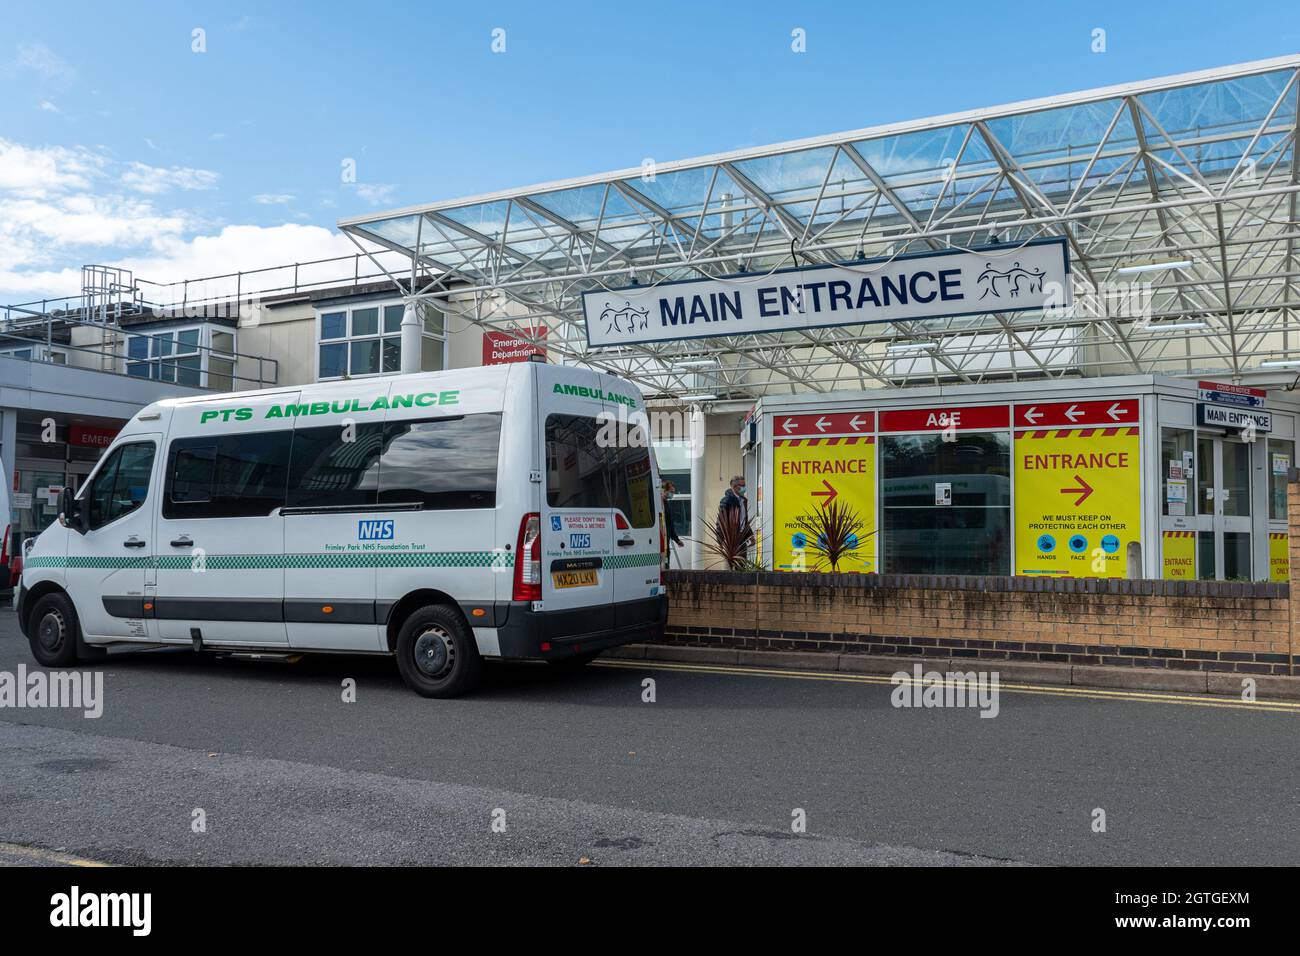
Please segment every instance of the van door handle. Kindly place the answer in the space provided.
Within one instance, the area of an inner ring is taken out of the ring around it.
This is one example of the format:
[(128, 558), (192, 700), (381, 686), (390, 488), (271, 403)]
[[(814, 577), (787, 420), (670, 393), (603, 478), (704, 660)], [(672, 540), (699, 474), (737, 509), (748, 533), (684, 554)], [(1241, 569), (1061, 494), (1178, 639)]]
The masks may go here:
[(145, 547), (147, 542), (133, 535), (123, 542), (124, 546), (132, 548), (140, 548)]
[(628, 547), (635, 544), (635, 539), (631, 536), (628, 536), (618, 539), (617, 544), (621, 547)]
[(170, 544), (174, 547), (186, 547), (194, 545), (192, 539), (187, 535), (182, 535), (175, 539), (171, 540)]

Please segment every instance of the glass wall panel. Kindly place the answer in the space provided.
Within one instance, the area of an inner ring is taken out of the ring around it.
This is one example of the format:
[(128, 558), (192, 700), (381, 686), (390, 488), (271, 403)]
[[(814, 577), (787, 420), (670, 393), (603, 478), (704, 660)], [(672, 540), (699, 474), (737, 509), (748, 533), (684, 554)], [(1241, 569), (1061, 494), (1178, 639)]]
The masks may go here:
[[(1011, 525), (1010, 502), (1010, 436), (1006, 433), (960, 433), (954, 441), (944, 441), (941, 435), (885, 436), (881, 438), (884, 569), (887, 573), (947, 574), (1008, 574), (1010, 570)], [(936, 504), (936, 484), (951, 485), (951, 504)]]

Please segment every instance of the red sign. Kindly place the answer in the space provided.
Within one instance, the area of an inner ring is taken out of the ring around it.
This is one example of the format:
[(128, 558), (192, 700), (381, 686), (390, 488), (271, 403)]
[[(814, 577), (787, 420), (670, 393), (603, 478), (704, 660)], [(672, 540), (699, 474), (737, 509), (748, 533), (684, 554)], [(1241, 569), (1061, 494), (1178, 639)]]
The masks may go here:
[(809, 415), (776, 416), (773, 420), (773, 432), (775, 438), (812, 437), (823, 435), (840, 435), (869, 434), (875, 430), (875, 411), (831, 413)]
[(1137, 424), (1139, 419), (1139, 402), (1135, 399), (1021, 404), (1015, 405), (1015, 423), (1017, 427), (1056, 428), (1082, 426), (1112, 426)]
[[(485, 331), (483, 335), (482, 352), (482, 364), (486, 366), (528, 361), (532, 355), (546, 356), (546, 350), (544, 346), (530, 343), (516, 337), (509, 332), (499, 331)], [(534, 333), (525, 333), (544, 340), (548, 329), (541, 327)]]
[(1010, 423), (1010, 411), (1007, 405), (947, 407), (882, 411), (880, 417), (880, 431), (885, 432), (940, 432), (950, 429), (961, 431), (997, 429), (1007, 429)]
[(1223, 383), (1218, 383), (1206, 381), (1198, 381), (1198, 389), (1263, 398), (1267, 397), (1267, 392), (1261, 389), (1245, 386)]
[(69, 444), (79, 446), (105, 448), (109, 446), (117, 435), (120, 429), (111, 427), (100, 427), (72, 424), (69, 428)]

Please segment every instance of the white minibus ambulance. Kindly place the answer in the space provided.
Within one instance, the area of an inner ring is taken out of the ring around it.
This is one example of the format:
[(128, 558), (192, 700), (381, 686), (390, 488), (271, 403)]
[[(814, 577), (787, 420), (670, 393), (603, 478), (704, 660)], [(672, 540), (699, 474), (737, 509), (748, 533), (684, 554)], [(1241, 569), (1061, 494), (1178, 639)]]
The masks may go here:
[(534, 362), (158, 401), (139, 412), (114, 440), (75, 497), (65, 491), (59, 519), (28, 546), (15, 607), (36, 660), (49, 668), (102, 656), (111, 644), (177, 645), (259, 657), (321, 652), (392, 654), (407, 685), (424, 696), (450, 698), (476, 685), (484, 658), (584, 663), (608, 647), (661, 637), (667, 616), (657, 475), (639, 390), (617, 376)]

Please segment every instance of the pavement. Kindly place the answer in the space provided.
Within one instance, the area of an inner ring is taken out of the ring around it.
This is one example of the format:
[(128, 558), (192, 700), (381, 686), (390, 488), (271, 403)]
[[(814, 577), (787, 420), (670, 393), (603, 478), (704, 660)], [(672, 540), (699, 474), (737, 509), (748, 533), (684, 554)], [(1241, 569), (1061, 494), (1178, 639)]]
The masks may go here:
[[(405, 688), (389, 658), (309, 656), (294, 664), (243, 662), (161, 648), (112, 656), (90, 669), (104, 673), (104, 715), (90, 720), (77, 710), (0, 707), (0, 864), (62, 865), (192, 863), (679, 865), (764, 864), (1002, 865), (1007, 864), (1294, 864), (1300, 861), (1300, 705), (1275, 702), (1249, 704), (1193, 694), (1111, 691), (1021, 683), (1003, 691), (994, 720), (962, 708), (895, 708), (887, 677), (615, 658), (569, 674), (540, 665), (490, 665), (476, 695), (452, 701), (424, 700)], [(35, 666), (10, 610), (0, 612), (0, 673)], [(356, 681), (356, 702), (343, 701), (347, 680)]]

